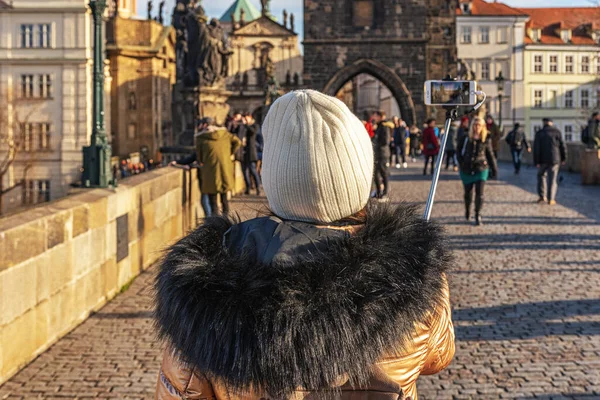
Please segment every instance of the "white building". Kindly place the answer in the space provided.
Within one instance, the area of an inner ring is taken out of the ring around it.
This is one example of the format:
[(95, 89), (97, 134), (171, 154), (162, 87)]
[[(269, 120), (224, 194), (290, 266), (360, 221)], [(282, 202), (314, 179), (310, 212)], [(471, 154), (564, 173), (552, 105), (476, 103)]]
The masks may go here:
[[(80, 179), (82, 163), (82, 147), (88, 145), (91, 134), (92, 110), (93, 21), (87, 0), (14, 0), (9, 3), (5, 0), (0, 0), (0, 137), (17, 139), (20, 144), (15, 161), (3, 179), (4, 188), (10, 187), (24, 179), (24, 184), (6, 194), (3, 199), (3, 211), (64, 196), (72, 183)], [(110, 79), (107, 78), (105, 99), (110, 100)], [(0, 152), (6, 153), (6, 142)], [(110, 121), (106, 120), (106, 128), (110, 127)]]
[(502, 3), (479, 0), (461, 0), (457, 12), (457, 37), (458, 57), (472, 72), (488, 96), (487, 108), (489, 113), (498, 119), (499, 108), (496, 78), (501, 70), (506, 80), (503, 107), (503, 125), (509, 130), (513, 122), (520, 122), (526, 134), (531, 138), (542, 125), (542, 118), (550, 117), (562, 132), (566, 141), (580, 141), (580, 133), (593, 109), (599, 107), (600, 47), (600, 7), (562, 8), (512, 8)]
[(472, 73), (488, 97), (486, 104), (488, 112), (498, 121), (500, 107), (496, 79), (501, 71), (505, 81), (502, 109), (502, 123), (504, 127), (509, 127), (515, 122), (524, 123), (526, 118), (524, 99), (523, 95), (525, 86), (524, 65), (524, 53), (525, 27), (528, 17), (524, 12), (501, 3), (489, 3), (483, 0), (461, 0), (457, 12), (457, 49), (458, 57)]
[(600, 8), (533, 8), (521, 9), (529, 15), (525, 43), (524, 63), (525, 79), (525, 90), (523, 94), (526, 106), (526, 132), (532, 136), (542, 127), (542, 118), (551, 116), (555, 125), (562, 131), (566, 141), (580, 141), (582, 128), (586, 125), (591, 113), (600, 106), (599, 88), (600, 64), (598, 57), (600, 53)]

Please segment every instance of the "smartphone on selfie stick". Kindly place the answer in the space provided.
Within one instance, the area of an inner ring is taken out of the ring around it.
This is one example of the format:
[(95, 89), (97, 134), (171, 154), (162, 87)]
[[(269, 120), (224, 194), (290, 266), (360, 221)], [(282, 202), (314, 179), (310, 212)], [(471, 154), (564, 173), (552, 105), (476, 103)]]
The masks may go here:
[[(473, 106), (473, 108), (464, 114), (470, 113), (478, 109), (485, 101), (485, 93), (477, 91), (477, 85), (476, 81), (463, 81), (455, 80), (449, 76), (442, 80), (438, 80), (426, 81), (424, 90), (425, 104), (431, 106), (440, 106), (446, 110), (446, 118), (443, 137), (437, 159), (431, 186), (424, 213), (424, 219), (429, 222), (431, 214), (440, 174), (444, 154), (447, 143), (448, 135), (452, 122), (458, 118), (458, 108), (461, 106), (466, 107)], [(477, 98), (479, 94), (484, 96), (482, 101), (478, 103)]]

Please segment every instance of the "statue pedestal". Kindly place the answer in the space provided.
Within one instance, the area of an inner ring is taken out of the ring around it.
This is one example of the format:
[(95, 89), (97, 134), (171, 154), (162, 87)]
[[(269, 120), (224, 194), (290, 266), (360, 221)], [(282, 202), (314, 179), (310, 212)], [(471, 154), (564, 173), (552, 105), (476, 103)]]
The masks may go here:
[(202, 86), (200, 88), (199, 101), (200, 117), (210, 117), (214, 119), (217, 125), (223, 125), (225, 122), (230, 110), (230, 106), (226, 103), (232, 94), (232, 92), (226, 90), (224, 84), (210, 87)]

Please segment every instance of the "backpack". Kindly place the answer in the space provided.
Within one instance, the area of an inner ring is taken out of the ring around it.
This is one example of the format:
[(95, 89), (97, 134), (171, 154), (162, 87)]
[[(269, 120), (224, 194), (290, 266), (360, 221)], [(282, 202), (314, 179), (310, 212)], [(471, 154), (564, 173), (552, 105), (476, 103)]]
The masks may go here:
[(588, 124), (582, 131), (581, 136), (581, 140), (584, 144), (588, 144), (590, 140), (590, 124)]

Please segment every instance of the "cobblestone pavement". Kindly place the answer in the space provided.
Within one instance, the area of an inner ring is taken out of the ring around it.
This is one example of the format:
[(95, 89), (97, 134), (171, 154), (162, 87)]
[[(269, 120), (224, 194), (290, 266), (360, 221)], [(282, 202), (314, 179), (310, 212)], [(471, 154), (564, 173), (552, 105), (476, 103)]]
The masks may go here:
[[(446, 226), (450, 244), (456, 251), (457, 265), (450, 279), (457, 339), (457, 351), (452, 366), (438, 375), (420, 378), (418, 388), (422, 399), (600, 399), (600, 188), (583, 187), (578, 184), (578, 175), (565, 175), (559, 191), (558, 206), (535, 205), (535, 174), (533, 169), (524, 170), (519, 177), (513, 176), (508, 166), (502, 166), (500, 180), (491, 182), (486, 189), (485, 226), (475, 227), (464, 222), (461, 185), (456, 173), (444, 173), (432, 216)], [(160, 345), (155, 341), (150, 315), (152, 270), (141, 275), (130, 288), (60, 341), (0, 388), (0, 399), (108, 398), (115, 399), (152, 399), (160, 357)], [(405, 170), (393, 171), (392, 201), (422, 202), (426, 197), (430, 183), (421, 175), (420, 162)], [(235, 207), (248, 217), (264, 207), (263, 200), (256, 198), (234, 199)]]

